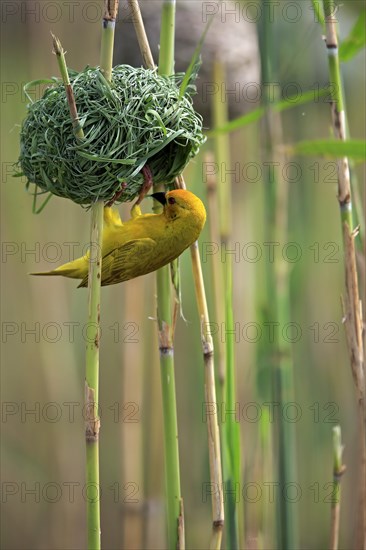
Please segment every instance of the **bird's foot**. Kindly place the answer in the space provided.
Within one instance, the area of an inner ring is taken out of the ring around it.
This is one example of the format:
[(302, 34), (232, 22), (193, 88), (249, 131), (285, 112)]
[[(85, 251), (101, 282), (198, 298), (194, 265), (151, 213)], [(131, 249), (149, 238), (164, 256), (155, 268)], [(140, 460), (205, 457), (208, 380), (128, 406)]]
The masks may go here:
[(115, 193), (111, 200), (106, 203), (106, 206), (109, 207), (113, 206), (114, 202), (119, 199), (122, 194), (126, 188), (127, 187), (127, 183), (126, 182), (122, 182), (120, 185), (120, 189)]
[(142, 186), (140, 191), (139, 196), (135, 204), (138, 205), (140, 204), (145, 196), (151, 188), (153, 185), (153, 180), (152, 173), (148, 165), (146, 164), (141, 170), (144, 177), (144, 182)]

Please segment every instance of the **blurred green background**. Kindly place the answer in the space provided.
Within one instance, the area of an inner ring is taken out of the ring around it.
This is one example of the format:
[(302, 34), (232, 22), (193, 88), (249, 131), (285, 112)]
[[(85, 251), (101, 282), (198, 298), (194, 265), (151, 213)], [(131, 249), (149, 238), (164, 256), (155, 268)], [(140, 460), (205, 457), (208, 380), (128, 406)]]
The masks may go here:
[[(60, 278), (38, 279), (27, 276), (29, 272), (50, 269), (84, 253), (89, 233), (89, 213), (68, 201), (54, 197), (40, 215), (32, 215), (32, 198), (25, 190), (25, 181), (11, 177), (19, 152), (19, 126), (26, 113), (27, 99), (21, 89), (26, 82), (59, 74), (52, 50), (50, 30), (62, 40), (69, 66), (76, 69), (98, 64), (102, 1), (5, 1), (1, 3), (2, 39), (1, 79), (2, 141), (2, 199), (1, 204), (2, 266), (2, 547), (8, 549), (73, 549), (85, 547), (85, 505), (83, 404), (85, 328), (87, 313), (87, 291), (77, 290), (75, 282)], [(332, 472), (332, 426), (341, 423), (347, 472), (343, 479), (340, 548), (351, 548), (355, 528), (358, 436), (353, 383), (346, 350), (340, 298), (344, 283), (335, 163), (328, 159), (295, 157), (282, 170), (289, 183), (289, 240), (274, 247), (291, 265), (291, 327), (279, 327), (282, 337), (292, 340), (296, 402), (279, 413), (296, 417), (298, 475), (294, 505), (299, 516), (299, 548), (322, 549), (328, 545)], [(105, 549), (165, 547), (163, 446), (160, 383), (156, 322), (155, 279), (153, 275), (103, 289), (100, 388), (102, 433), (100, 450), (101, 476), (102, 544)], [(235, 346), (242, 453), (243, 486), (239, 493), (244, 502), (246, 548), (275, 548), (273, 529), (274, 504), (270, 497), (271, 472), (259, 473), (259, 423), (255, 417), (269, 408), (258, 394), (257, 350), (269, 327), (261, 325), (265, 274), (270, 262), (269, 246), (264, 244), (263, 178), (261, 124), (257, 123), (235, 132), (231, 137), (232, 164), (224, 169), (223, 184), (232, 185), (232, 211), (234, 263)], [(203, 494), (204, 483), (209, 481), (206, 426), (202, 412), (204, 407), (203, 364), (189, 253), (184, 252), (181, 262), (183, 309), (186, 320), (178, 319), (175, 345), (181, 480), (186, 520), (187, 548), (207, 548), (210, 530), (210, 499)], [(309, 2), (280, 2), (273, 22), (280, 75), (278, 87), (289, 95), (295, 92), (294, 83), (302, 93), (328, 84), (326, 51)], [(320, 99), (283, 113), (284, 144), (331, 135), (330, 104)], [(346, 103), (351, 137), (365, 138), (365, 51), (343, 66)], [(215, 319), (212, 301), (211, 243), (207, 226), (199, 240), (215, 338), (226, 339), (224, 319)], [(248, 31), (251, 46), (256, 34), (255, 19), (241, 14), (233, 24), (220, 7), (221, 33), (235, 43)], [(185, 175), (188, 186), (206, 202), (207, 167), (202, 155), (192, 162)], [(339, 9), (340, 37), (348, 35), (364, 4), (350, 0)], [(124, 30), (133, 26), (124, 5), (116, 34), (116, 42), (125, 40)], [(224, 93), (234, 105), (234, 111), (245, 113), (259, 105)], [(152, 42), (161, 4), (152, 2), (157, 12), (144, 22)], [(197, 27), (203, 30), (205, 2), (177, 2), (177, 13), (189, 4), (202, 4)], [(258, 73), (257, 43), (247, 65), (251, 76)], [(364, 199), (364, 165), (353, 168)], [(34, 99), (41, 93), (37, 84), (29, 92)], [(222, 262), (227, 258), (225, 250), (216, 243)], [(120, 206), (122, 218), (128, 216), (129, 205)], [(240, 92), (245, 89), (241, 75), (237, 80)], [(203, 66), (213, 60), (208, 51)], [(289, 10), (296, 3), (298, 16)], [(177, 44), (181, 56), (185, 44)], [(192, 51), (186, 50), (187, 66)], [(209, 114), (204, 115), (209, 130)]]

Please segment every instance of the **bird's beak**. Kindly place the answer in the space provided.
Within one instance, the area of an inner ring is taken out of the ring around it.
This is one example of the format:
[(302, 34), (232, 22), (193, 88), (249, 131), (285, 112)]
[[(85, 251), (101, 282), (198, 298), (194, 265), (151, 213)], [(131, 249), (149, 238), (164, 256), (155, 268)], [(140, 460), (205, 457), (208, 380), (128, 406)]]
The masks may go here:
[(167, 204), (166, 198), (164, 192), (159, 192), (148, 195), (153, 198), (159, 202), (164, 206)]

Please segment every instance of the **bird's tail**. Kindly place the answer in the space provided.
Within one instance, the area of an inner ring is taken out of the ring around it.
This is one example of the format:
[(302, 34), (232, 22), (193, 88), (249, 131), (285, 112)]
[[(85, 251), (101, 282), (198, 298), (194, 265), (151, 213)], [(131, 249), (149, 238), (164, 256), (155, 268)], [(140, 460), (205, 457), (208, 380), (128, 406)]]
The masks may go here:
[(34, 276), (47, 276), (60, 275), (62, 274), (55, 271), (50, 271), (48, 272), (37, 272), (29, 273), (29, 275)]
[(37, 272), (31, 273), (28, 275), (37, 276), (61, 276), (78, 279), (82, 278), (79, 271), (76, 270), (72, 268), (65, 268), (61, 265), (60, 268), (56, 268), (55, 270), (43, 272)]

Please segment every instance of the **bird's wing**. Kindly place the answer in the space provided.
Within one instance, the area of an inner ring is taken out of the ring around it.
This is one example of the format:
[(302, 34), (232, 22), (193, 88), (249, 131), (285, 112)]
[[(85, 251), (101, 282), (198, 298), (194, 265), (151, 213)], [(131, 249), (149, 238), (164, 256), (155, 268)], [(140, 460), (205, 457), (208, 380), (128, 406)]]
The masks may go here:
[[(101, 282), (102, 286), (118, 283), (128, 280), (145, 273), (149, 272), (149, 266), (151, 262), (152, 255), (156, 242), (150, 238), (140, 238), (131, 240), (116, 248), (102, 258)], [(86, 275), (78, 287), (86, 287), (88, 283), (88, 277)], [(138, 264), (138, 273), (136, 273), (136, 268)]]

